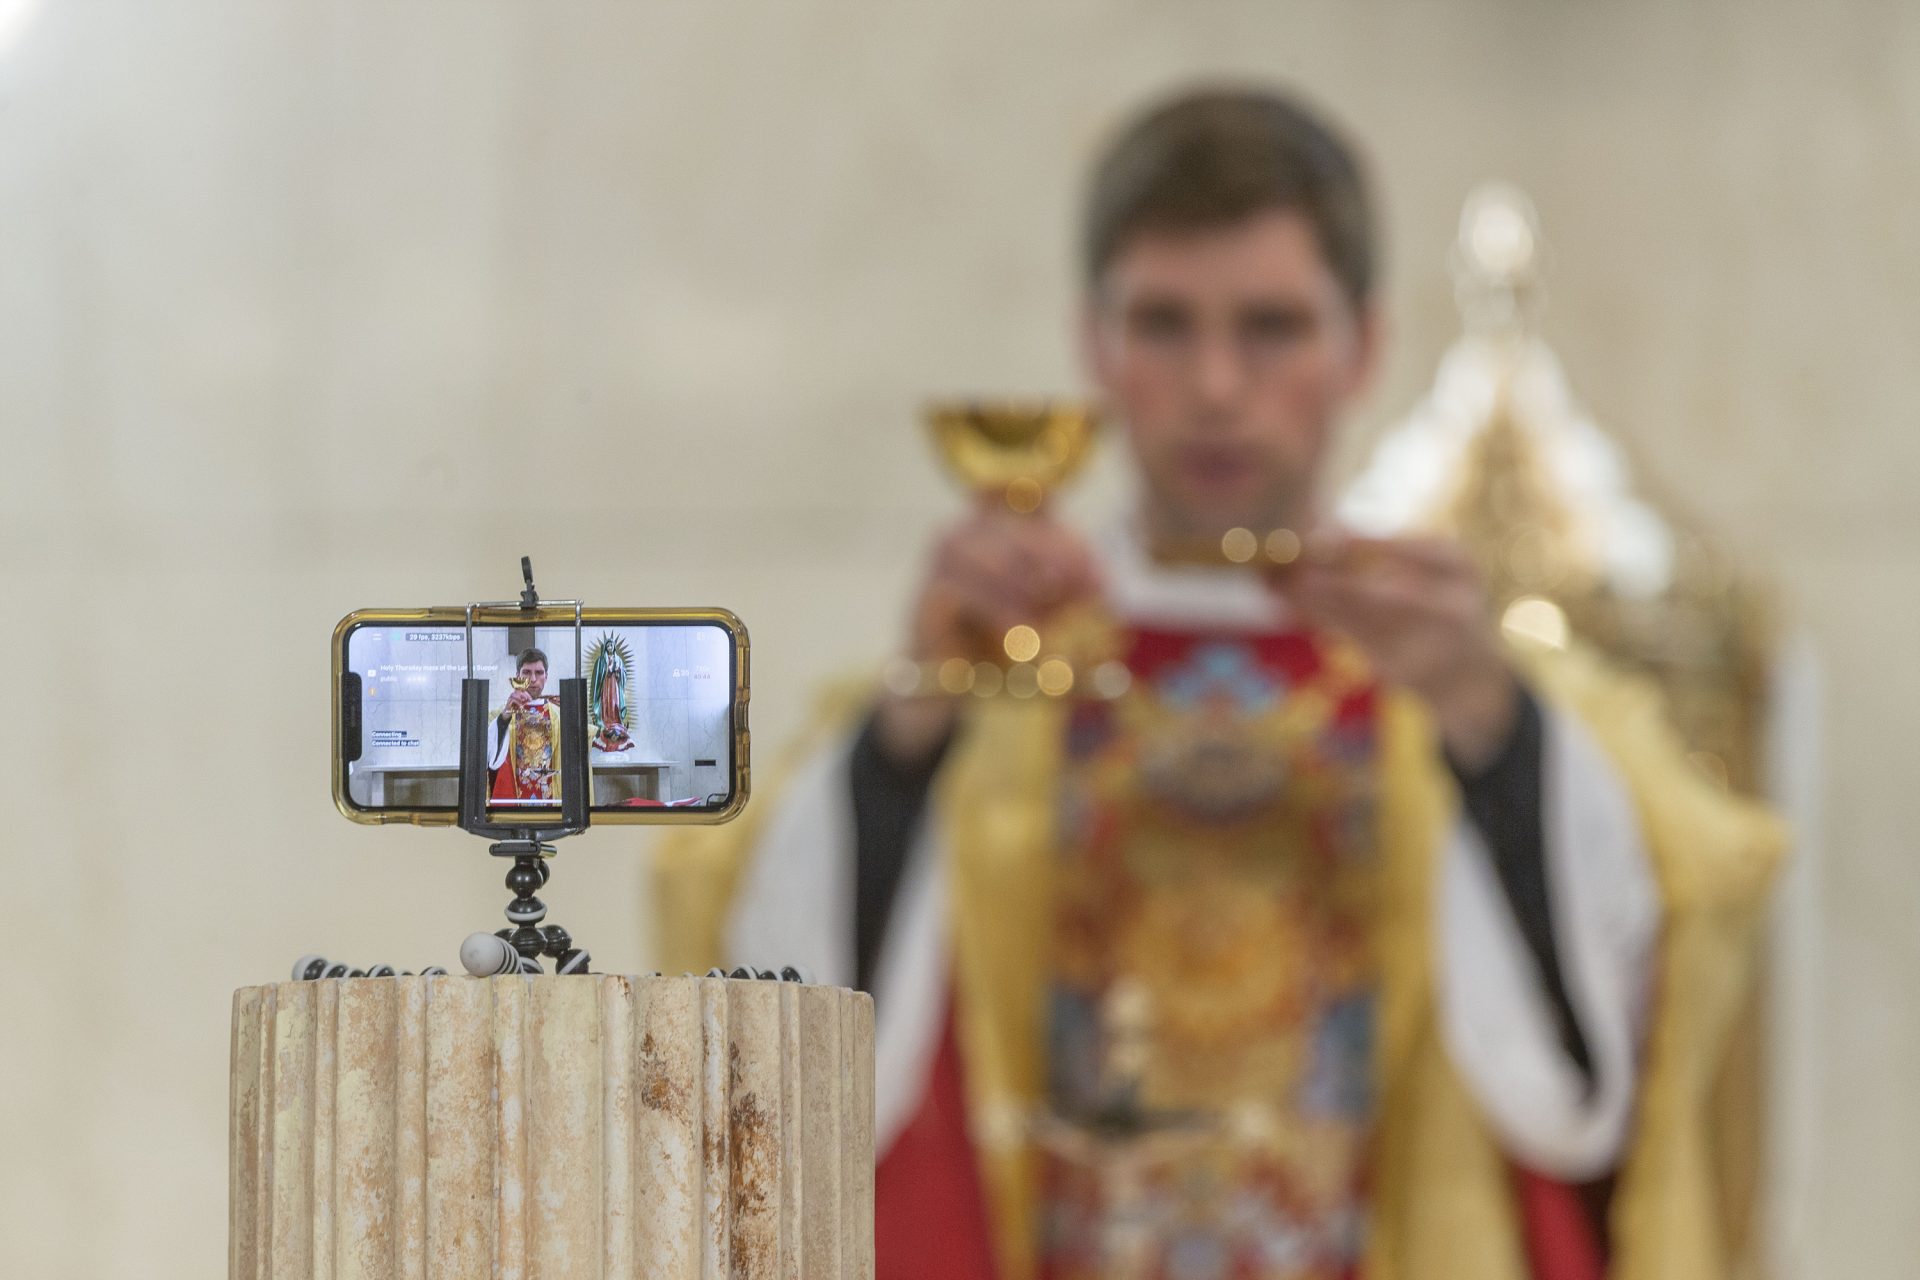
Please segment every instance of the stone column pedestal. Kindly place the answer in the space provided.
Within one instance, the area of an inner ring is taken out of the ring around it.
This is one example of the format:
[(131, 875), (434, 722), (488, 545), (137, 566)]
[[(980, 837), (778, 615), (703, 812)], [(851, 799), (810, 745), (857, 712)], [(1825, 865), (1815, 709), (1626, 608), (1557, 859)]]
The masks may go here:
[(867, 1280), (872, 1276), (873, 1052), (871, 999), (843, 989), (767, 981), (580, 975), (483, 979), (457, 976), (288, 982), (236, 991), (232, 1030), (229, 1280), (494, 1280), (699, 1280)]

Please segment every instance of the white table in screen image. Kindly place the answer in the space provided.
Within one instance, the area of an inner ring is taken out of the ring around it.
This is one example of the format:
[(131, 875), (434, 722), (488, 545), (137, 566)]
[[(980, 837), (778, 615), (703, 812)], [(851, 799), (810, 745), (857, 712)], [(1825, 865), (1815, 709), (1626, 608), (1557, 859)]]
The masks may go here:
[(664, 800), (662, 784), (674, 762), (647, 758), (634, 751), (611, 753), (595, 750), (590, 753), (589, 763), (593, 778), (593, 802), (596, 806), (613, 805), (629, 799)]
[[(357, 795), (361, 802), (376, 808), (450, 807), (458, 804), (459, 770), (448, 766), (394, 765), (360, 770), (358, 776), (366, 779), (367, 791)], [(671, 761), (644, 758), (636, 753), (595, 753), (591, 757), (593, 803), (597, 806), (615, 805), (630, 799), (664, 800), (663, 784), (672, 766)]]
[(453, 766), (400, 764), (361, 768), (354, 776), (367, 779), (367, 792), (362, 801), (376, 808), (388, 807), (403, 808), (454, 806), (458, 801), (458, 768)]

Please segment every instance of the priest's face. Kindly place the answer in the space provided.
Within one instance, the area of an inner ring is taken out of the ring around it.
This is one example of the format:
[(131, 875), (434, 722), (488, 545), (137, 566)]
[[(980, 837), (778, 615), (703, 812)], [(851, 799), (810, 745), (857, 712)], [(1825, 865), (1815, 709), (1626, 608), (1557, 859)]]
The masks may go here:
[(543, 662), (533, 661), (519, 666), (517, 676), (526, 682), (526, 690), (529, 695), (536, 698), (543, 695), (545, 680), (547, 676), (547, 668)]
[(1092, 377), (1126, 427), (1145, 490), (1146, 516), (1158, 533), (1215, 536), (1229, 528), (1305, 527), (1313, 518), (1317, 483), (1333, 428), (1346, 406), (1366, 388), (1373, 362), (1376, 326), (1371, 311), (1353, 303), (1326, 261), (1309, 220), (1300, 213), (1278, 209), (1220, 227), (1188, 232), (1142, 232), (1121, 246), (1087, 307), (1082, 338)]

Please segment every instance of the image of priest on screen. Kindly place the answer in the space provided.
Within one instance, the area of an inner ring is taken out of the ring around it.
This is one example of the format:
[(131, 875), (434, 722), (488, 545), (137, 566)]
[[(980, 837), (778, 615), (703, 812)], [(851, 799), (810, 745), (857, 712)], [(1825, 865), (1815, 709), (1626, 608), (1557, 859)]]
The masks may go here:
[(491, 800), (496, 803), (521, 804), (549, 804), (559, 800), (558, 699), (544, 694), (548, 668), (546, 656), (540, 649), (528, 647), (518, 655), (511, 693), (491, 723), (489, 733), (489, 767), (492, 772)]

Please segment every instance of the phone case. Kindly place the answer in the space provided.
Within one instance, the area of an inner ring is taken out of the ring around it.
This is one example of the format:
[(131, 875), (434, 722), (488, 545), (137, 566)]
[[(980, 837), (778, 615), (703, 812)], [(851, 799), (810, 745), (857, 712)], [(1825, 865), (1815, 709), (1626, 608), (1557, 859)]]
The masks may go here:
[[(454, 826), (458, 820), (457, 805), (443, 808), (367, 807), (353, 802), (348, 794), (349, 762), (345, 758), (347, 653), (349, 636), (359, 627), (411, 624), (448, 630), (466, 630), (470, 624), (578, 628), (581, 636), (594, 627), (627, 625), (698, 624), (721, 626), (731, 638), (731, 792), (725, 805), (717, 809), (602, 806), (591, 810), (592, 825), (709, 825), (727, 822), (738, 815), (747, 802), (750, 787), (749, 674), (750, 641), (745, 626), (737, 616), (724, 608), (577, 608), (567, 605), (544, 605), (531, 610), (505, 606), (439, 606), (409, 609), (364, 609), (348, 614), (335, 628), (332, 641), (331, 768), (333, 797), (337, 810), (354, 822), (371, 825), (402, 823), (424, 826)], [(529, 828), (558, 820), (557, 807), (551, 820), (544, 813), (526, 812)], [(574, 669), (581, 670), (580, 653)]]

